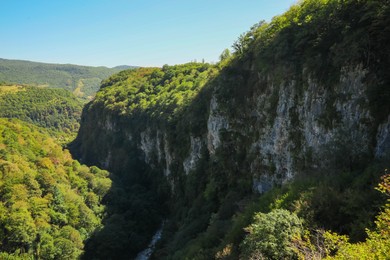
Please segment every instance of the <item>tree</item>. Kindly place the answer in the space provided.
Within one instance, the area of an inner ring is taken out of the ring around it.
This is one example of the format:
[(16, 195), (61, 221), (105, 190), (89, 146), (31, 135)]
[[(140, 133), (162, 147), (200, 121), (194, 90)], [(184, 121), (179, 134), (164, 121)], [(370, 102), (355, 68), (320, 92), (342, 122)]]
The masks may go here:
[(36, 227), (30, 213), (27, 209), (28, 206), (23, 202), (18, 202), (13, 205), (12, 210), (9, 216), (8, 220), (5, 225), (6, 230), (9, 232), (9, 241), (23, 248), (27, 251), (32, 244), (36, 237), (37, 232)]
[(259, 28), (265, 24), (265, 21), (259, 21), (261, 22), (257, 23), (251, 27), (249, 31), (240, 35), (236, 41), (234, 42), (232, 46), (235, 51), (238, 55), (242, 55), (249, 47), (251, 43), (253, 43), (256, 38), (256, 33), (258, 29)]
[[(390, 250), (390, 174), (382, 176), (382, 182), (378, 186), (377, 190), (389, 197), (381, 213), (377, 217), (375, 222), (376, 226), (375, 230), (371, 231), (367, 229), (368, 238), (365, 242), (361, 243), (353, 244), (346, 242), (346, 240), (342, 243), (333, 243), (333, 248), (337, 249), (337, 252), (333, 259), (388, 259)], [(336, 241), (340, 241), (336, 239), (342, 237), (336, 234), (332, 234), (334, 235), (330, 238), (331, 242)]]
[(222, 61), (223, 61), (231, 57), (231, 53), (229, 49), (225, 49), (221, 54), (219, 57), (221, 62)]
[(299, 237), (303, 233), (302, 220), (295, 214), (283, 209), (276, 209), (267, 214), (263, 213), (259, 213), (255, 214), (253, 223), (245, 229), (248, 233), (241, 245), (242, 255), (243, 259), (293, 259), (297, 256), (291, 247), (291, 243), (294, 237)]
[[(375, 223), (377, 227), (373, 230), (365, 229), (368, 237), (365, 242), (353, 243), (349, 243), (349, 237), (345, 235), (341, 235), (328, 231), (317, 230), (316, 232), (312, 233), (308, 231), (305, 232), (305, 236), (294, 240), (294, 248), (300, 259), (321, 259), (325, 257), (328, 259), (388, 259), (388, 254), (390, 251), (390, 200), (389, 197), (382, 211), (377, 217)], [(390, 197), (390, 175), (389, 174), (382, 176), (382, 181), (378, 186), (377, 190)]]

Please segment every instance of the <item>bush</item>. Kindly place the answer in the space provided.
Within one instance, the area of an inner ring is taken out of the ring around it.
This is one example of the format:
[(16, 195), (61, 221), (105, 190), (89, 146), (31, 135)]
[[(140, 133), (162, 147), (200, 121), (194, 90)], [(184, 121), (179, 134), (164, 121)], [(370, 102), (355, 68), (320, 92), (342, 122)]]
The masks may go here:
[(291, 242), (294, 237), (298, 237), (303, 233), (302, 221), (295, 214), (283, 209), (276, 209), (267, 214), (263, 213), (259, 213), (255, 214), (253, 223), (245, 229), (248, 233), (241, 245), (242, 253), (242, 257), (245, 259), (294, 259), (298, 257), (291, 247)]

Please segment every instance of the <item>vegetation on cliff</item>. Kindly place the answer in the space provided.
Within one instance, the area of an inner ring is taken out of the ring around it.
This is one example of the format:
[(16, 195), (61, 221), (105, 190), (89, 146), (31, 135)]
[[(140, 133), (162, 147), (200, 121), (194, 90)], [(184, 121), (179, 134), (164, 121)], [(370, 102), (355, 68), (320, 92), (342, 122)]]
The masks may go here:
[[(388, 174), (390, 146), (389, 124), (390, 106), (390, 50), (390, 0), (303, 0), (269, 22), (260, 21), (239, 37), (232, 47), (234, 51), (223, 50), (219, 64), (194, 63), (156, 68), (129, 69), (48, 64), (0, 59), (0, 81), (13, 82), (0, 84), (0, 149), (0, 259), (129, 259), (146, 247), (154, 232), (164, 223), (163, 235), (153, 255), (157, 259), (386, 259), (390, 250), (390, 178)], [(111, 170), (112, 174), (95, 166), (82, 165), (56, 142), (63, 142), (78, 130), (82, 105), (79, 99), (91, 100), (101, 83), (101, 87), (93, 100), (84, 107), (78, 137), (68, 148), (81, 162)], [(311, 130), (332, 140), (322, 146), (317, 145), (326, 138), (314, 140), (317, 144), (307, 145)], [(357, 128), (368, 130), (359, 135), (344, 126), (343, 117), (349, 117)], [(305, 129), (307, 111), (322, 111), (310, 124), (315, 127)], [(290, 128), (280, 136), (289, 142), (275, 142), (277, 132), (284, 124)], [(343, 85), (355, 85), (355, 93), (339, 91)], [(281, 154), (287, 155), (279, 161), (273, 159)], [(303, 110), (307, 102), (314, 110)], [(280, 124), (283, 112), (287, 119)], [(354, 143), (361, 144), (366, 141), (364, 149)], [(314, 86), (317, 93), (307, 91)], [(263, 194), (257, 194), (259, 184)], [(377, 150), (379, 140), (384, 144)]]
[[(113, 190), (107, 195), (108, 214), (105, 228), (93, 236), (87, 245), (88, 251), (85, 258), (102, 257), (112, 257), (120, 259), (129, 256), (133, 256), (147, 245), (154, 231), (158, 228), (165, 217), (169, 203), (169, 183), (161, 171), (152, 169), (139, 157), (139, 150), (136, 146), (126, 144), (122, 141), (127, 138), (140, 138), (134, 133), (141, 131), (150, 124), (156, 126), (160, 123), (169, 128), (175, 128), (182, 112), (191, 110), (190, 105), (205, 84), (216, 72), (216, 68), (208, 64), (198, 63), (189, 63), (184, 65), (172, 66), (165, 66), (161, 68), (143, 68), (135, 70), (124, 71), (113, 76), (103, 82), (101, 90), (97, 94), (93, 102), (86, 105), (84, 111), (88, 113), (88, 121), (111, 120), (103, 123), (108, 129), (103, 128), (98, 132), (83, 117), (84, 126), (75, 142), (70, 146), (77, 156), (89, 164), (95, 164), (106, 167), (114, 173), (113, 180)], [(132, 125), (131, 133), (126, 133), (126, 125)], [(107, 158), (107, 151), (116, 156)], [(204, 118), (206, 113), (195, 115)], [(77, 153), (88, 149), (88, 153)], [(103, 145), (99, 149), (96, 144)], [(178, 143), (183, 139), (177, 138)], [(88, 131), (88, 136), (84, 134)], [(122, 239), (126, 237), (131, 239)]]
[[(288, 109), (293, 127), (286, 138), (292, 139), (292, 152), (301, 150), (303, 124), (299, 115), (299, 107), (303, 102), (302, 94), (308, 87), (308, 82), (314, 82), (330, 93), (326, 98), (326, 109), (317, 120), (324, 129), (329, 130), (341, 124), (339, 112), (335, 108), (335, 90), (345, 67), (360, 68), (364, 73), (363, 83), (368, 87), (364, 94), (369, 100), (368, 110), (373, 119), (365, 123), (372, 126), (371, 139), (375, 140), (375, 130), (389, 115), (389, 79), (387, 71), (390, 61), (388, 47), (390, 23), (390, 1), (324, 0), (305, 0), (290, 8), (285, 14), (275, 17), (270, 23), (259, 22), (233, 44), (234, 54), (224, 51), (219, 65), (191, 64), (124, 71), (104, 81), (94, 101), (85, 107), (80, 132), (72, 147), (74, 153), (88, 163), (106, 167), (115, 173), (114, 185), (118, 185), (128, 202), (140, 198), (139, 203), (153, 206), (148, 197), (169, 198), (168, 203), (149, 214), (156, 230), (161, 216), (167, 217), (162, 239), (155, 254), (155, 258), (180, 259), (235, 259), (240, 257), (297, 258), (302, 255), (321, 228), (350, 236), (350, 242), (363, 241), (368, 237), (367, 244), (385, 229), (366, 233), (364, 228), (372, 228), (374, 219), (385, 200), (374, 189), (384, 168), (389, 166), (384, 162), (373, 160), (374, 141), (368, 145), (371, 152), (345, 158), (353, 146), (348, 142), (340, 142), (323, 150), (323, 161), (332, 159), (333, 167), (325, 169), (311, 164), (310, 150), (303, 159), (294, 153), (298, 175), (295, 180), (281, 187), (276, 187), (261, 196), (253, 195), (253, 158), (257, 156), (249, 147), (258, 139), (259, 129), (273, 126), (280, 97), (279, 86), (292, 86), (298, 105)], [(210, 138), (208, 119), (213, 108), (230, 118), (231, 128), (219, 131), (221, 146), (211, 154), (205, 142)], [(130, 215), (116, 209), (112, 211), (111, 219), (117, 217), (122, 225), (130, 230), (120, 229), (146, 241), (152, 236), (153, 229), (133, 234), (131, 229), (143, 214)], [(134, 240), (120, 248), (103, 243), (111, 237), (97, 234), (95, 242), (91, 240), (90, 248), (93, 253), (104, 245), (106, 250), (117, 253), (118, 258), (141, 248), (141, 243), (127, 250)], [(291, 221), (295, 224), (284, 233), (269, 233), (268, 229)], [(263, 111), (254, 111), (258, 101), (251, 98), (262, 94), (269, 96)], [(325, 254), (331, 256), (344, 252), (340, 243)], [(185, 172), (186, 158), (196, 160), (196, 166)], [(258, 171), (275, 172), (274, 165), (263, 165)], [(197, 145), (199, 149), (193, 158), (188, 152)], [(219, 106), (212, 105), (211, 98), (215, 96)], [(114, 196), (106, 202), (115, 204)], [(148, 190), (149, 196), (144, 196), (142, 190)], [(270, 241), (261, 240), (265, 235)], [(294, 241), (297, 248), (291, 248)]]
[(99, 105), (103, 105), (105, 110), (109, 111), (114, 114), (129, 117), (147, 117), (151, 119), (163, 122), (170, 121), (179, 115), (193, 100), (205, 84), (218, 71), (214, 67), (206, 63), (190, 63), (183, 65), (170, 66), (166, 65), (161, 68), (143, 68), (135, 70), (127, 70), (114, 75), (102, 82), (101, 90), (97, 94), (91, 106)]

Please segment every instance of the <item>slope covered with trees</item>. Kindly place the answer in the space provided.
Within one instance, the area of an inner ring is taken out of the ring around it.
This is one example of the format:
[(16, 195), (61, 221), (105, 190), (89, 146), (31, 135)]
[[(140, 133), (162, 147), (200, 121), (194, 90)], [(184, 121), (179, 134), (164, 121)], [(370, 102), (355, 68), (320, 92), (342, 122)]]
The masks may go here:
[(82, 107), (82, 102), (67, 90), (61, 89), (42, 88), (18, 85), (1, 84), (0, 87), (0, 117), (9, 118), (14, 118), (46, 128), (54, 134), (61, 136), (67, 140), (76, 134), (78, 130)]
[[(225, 50), (218, 65), (192, 64), (121, 72), (104, 81), (95, 99), (84, 108), (79, 136), (71, 146), (73, 153), (86, 162), (107, 168), (113, 172), (113, 181), (122, 186), (128, 200), (152, 206), (147, 197), (167, 198), (166, 203), (151, 213), (155, 230), (165, 218), (163, 236), (155, 255), (156, 259), (295, 259), (309, 255), (322, 257), (347, 256), (355, 248), (370, 257), (377, 251), (378, 258), (389, 243), (389, 235), (384, 225), (389, 217), (387, 208), (379, 214), (386, 199), (374, 189), (388, 164), (390, 146), (389, 125), (390, 79), (387, 70), (390, 64), (390, 52), (387, 44), (390, 40), (390, 2), (381, 0), (369, 1), (347, 0), (304, 0), (268, 23), (259, 22), (233, 44), (235, 52), (231, 55)], [(114, 258), (134, 256), (139, 244), (129, 250), (128, 243), (120, 248), (105, 243), (105, 250), (119, 253)], [(140, 218), (140, 213), (126, 214), (114, 210), (123, 227), (132, 227)], [(102, 244), (98, 232), (89, 246), (97, 258)], [(144, 229), (142, 237), (152, 237), (153, 231)], [(132, 235), (129, 244), (135, 245), (138, 236)], [(315, 241), (326, 242), (330, 247), (324, 247), (321, 243), (313, 245)], [(141, 196), (143, 190), (147, 190), (150, 196)], [(368, 233), (365, 228), (376, 228)]]
[(87, 100), (91, 99), (98, 89), (102, 80), (113, 74), (125, 69), (131, 68), (131, 66), (120, 66), (112, 68), (102, 67), (81, 66), (68, 64), (53, 64), (16, 60), (12, 60), (0, 59), (0, 82), (34, 85), (43, 87), (62, 88), (73, 92), (76, 96)]
[(76, 259), (83, 253), (85, 240), (89, 238), (94, 231), (102, 226), (101, 221), (105, 213), (105, 208), (100, 202), (111, 187), (111, 181), (108, 177), (108, 172), (101, 170), (96, 167), (87, 167), (72, 159), (70, 153), (57, 144), (48, 134), (45, 130), (15, 119), (0, 119), (0, 259)]

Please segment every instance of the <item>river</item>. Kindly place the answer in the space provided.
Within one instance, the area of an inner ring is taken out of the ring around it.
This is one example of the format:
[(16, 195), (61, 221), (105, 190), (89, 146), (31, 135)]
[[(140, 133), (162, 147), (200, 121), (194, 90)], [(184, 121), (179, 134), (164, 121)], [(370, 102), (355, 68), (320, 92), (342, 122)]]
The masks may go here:
[(156, 243), (161, 239), (163, 227), (164, 227), (164, 222), (161, 227), (157, 230), (151, 241), (146, 249), (142, 251), (136, 256), (135, 260), (149, 260), (155, 248)]

